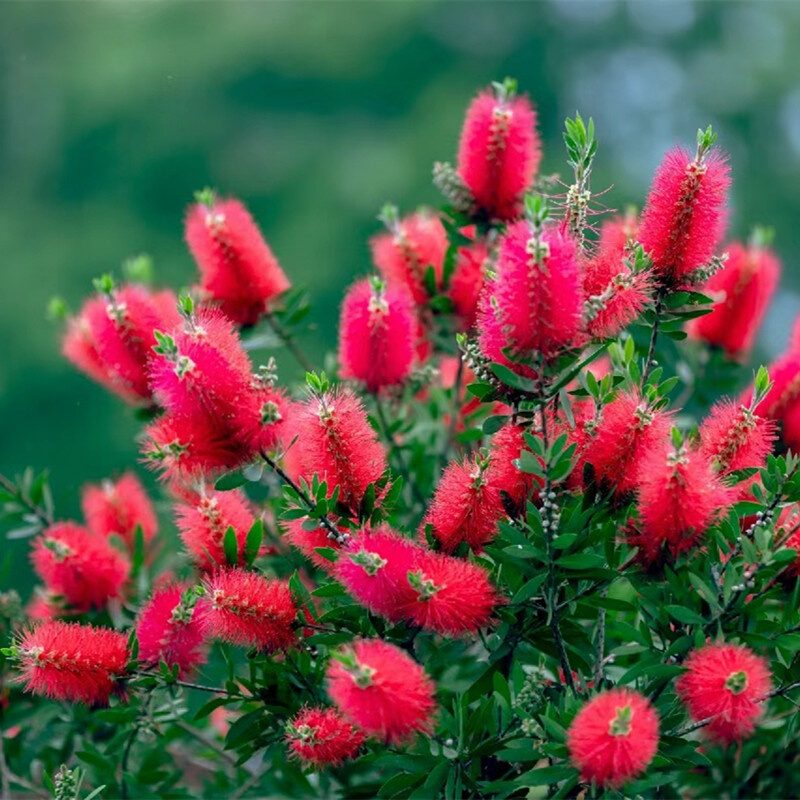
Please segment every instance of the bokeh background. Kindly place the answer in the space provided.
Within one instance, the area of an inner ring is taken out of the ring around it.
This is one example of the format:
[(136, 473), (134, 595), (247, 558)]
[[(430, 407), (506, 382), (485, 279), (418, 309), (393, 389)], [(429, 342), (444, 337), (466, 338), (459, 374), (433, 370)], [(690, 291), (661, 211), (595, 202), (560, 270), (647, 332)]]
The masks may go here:
[[(538, 104), (547, 172), (564, 171), (561, 131), (565, 115), (594, 116), (600, 142), (594, 189), (613, 187), (603, 200), (612, 207), (641, 202), (662, 152), (678, 141), (692, 145), (697, 127), (713, 123), (734, 167), (731, 234), (744, 237), (755, 222), (772, 225), (785, 274), (760, 340), (757, 359), (770, 358), (784, 347), (790, 323), (800, 308), (800, 76), (800, 2), (628, 0), (494, 2), (78, 2), (0, 2), (0, 468), (10, 474), (30, 465), (49, 468), (59, 516), (77, 513), (79, 487), (136, 463), (132, 412), (73, 370), (59, 355), (59, 328), (45, 319), (49, 298), (60, 294), (74, 310), (100, 273), (117, 270), (125, 257), (145, 251), (154, 258), (158, 282), (180, 287), (193, 281), (193, 266), (182, 240), (182, 216), (193, 192), (207, 184), (245, 199), (294, 284), (309, 287), (315, 327), (303, 344), (318, 360), (334, 341), (338, 307), (344, 286), (369, 268), (367, 238), (380, 227), (375, 217), (383, 202), (393, 200), (403, 211), (439, 200), (429, 178), (433, 161), (452, 159), (464, 109), (477, 87), (512, 74)], [(14, 554), (14, 581), (25, 583), (27, 543), (2, 544)]]

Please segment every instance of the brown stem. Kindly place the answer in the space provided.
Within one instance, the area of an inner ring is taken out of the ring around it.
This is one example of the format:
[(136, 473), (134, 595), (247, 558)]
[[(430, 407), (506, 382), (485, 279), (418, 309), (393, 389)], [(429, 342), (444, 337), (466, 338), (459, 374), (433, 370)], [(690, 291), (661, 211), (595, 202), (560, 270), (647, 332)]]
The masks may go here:
[[(261, 455), (264, 460), (283, 482), (291, 488), (300, 498), (309, 510), (313, 510), (315, 505), (308, 496), (302, 489), (277, 463), (266, 451), (262, 450)], [(319, 517), (320, 524), (328, 531), (329, 537), (341, 544), (347, 541), (348, 535), (343, 533), (336, 528), (326, 514)]]

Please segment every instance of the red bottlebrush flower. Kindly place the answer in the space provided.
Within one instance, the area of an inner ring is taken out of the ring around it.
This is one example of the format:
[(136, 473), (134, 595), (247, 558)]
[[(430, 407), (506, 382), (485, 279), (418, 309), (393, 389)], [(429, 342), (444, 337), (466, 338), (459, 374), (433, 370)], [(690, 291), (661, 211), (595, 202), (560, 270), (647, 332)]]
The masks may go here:
[(228, 564), (224, 549), (224, 537), (229, 527), (233, 528), (235, 532), (240, 565), (244, 563), (244, 552), (247, 534), (256, 521), (246, 497), (242, 492), (234, 490), (222, 492), (211, 491), (198, 496), (192, 504), (180, 504), (175, 507), (176, 521), (182, 541), (195, 564), (202, 570), (209, 571)]
[(487, 571), (479, 565), (441, 553), (419, 549), (410, 573), (406, 575), (406, 588), (399, 597), (406, 598), (398, 608), (397, 612), (414, 624), (445, 636), (472, 634), (489, 624), (494, 610), (502, 601), (491, 582)]
[(19, 641), (18, 650), (23, 680), (28, 691), (55, 699), (84, 703), (88, 705), (106, 705), (112, 692), (117, 688), (117, 680), (125, 675), (128, 657), (126, 635), (110, 629), (49, 620), (24, 633)]
[(253, 404), (246, 401), (253, 395), (252, 365), (230, 320), (216, 310), (201, 310), (195, 317), (172, 329), (164, 342), (159, 343), (159, 350), (150, 367), (150, 380), (154, 395), (163, 407), (173, 414), (194, 417), (208, 416), (237, 430), (243, 430), (242, 436), (251, 436), (259, 425), (258, 414), (252, 412)]
[(669, 441), (651, 448), (640, 463), (639, 515), (643, 528), (643, 534), (639, 543), (647, 560), (654, 560), (664, 543), (674, 555), (684, 551), (697, 544), (720, 510), (728, 506), (733, 499), (731, 491), (720, 482), (707, 458), (699, 450), (689, 451), (683, 446), (675, 448)]
[(516, 467), (513, 462), (520, 458), (522, 450), (526, 448), (524, 437), (524, 428), (508, 422), (492, 437), (489, 466), (486, 477), (488, 485), (492, 488), (507, 495), (515, 508), (522, 507), (535, 484), (542, 485), (541, 479), (523, 472)]
[(728, 259), (723, 268), (710, 277), (701, 291), (715, 299), (711, 313), (690, 321), (687, 330), (690, 336), (722, 348), (731, 356), (744, 357), (750, 352), (762, 320), (779, 281), (782, 266), (776, 255), (768, 249), (758, 246), (746, 246), (737, 242), (728, 246)]
[[(317, 567), (329, 573), (335, 569), (335, 562), (328, 560), (315, 551), (319, 548), (329, 548), (340, 551), (342, 545), (337, 539), (329, 538), (329, 531), (321, 525), (310, 531), (303, 528), (303, 519), (281, 521), (286, 539)], [(353, 532), (348, 528), (337, 525), (339, 531), (343, 534), (349, 535)]]
[(77, 610), (84, 611), (105, 606), (108, 601), (119, 596), (129, 574), (130, 566), (128, 559), (105, 539), (91, 533), (88, 529), (71, 522), (61, 522), (50, 526), (34, 542), (31, 555), (32, 564), (36, 573), (54, 594), (63, 595), (67, 602)]
[(390, 285), (401, 285), (407, 288), (418, 305), (424, 305), (429, 298), (425, 277), (429, 267), (433, 267), (437, 287), (441, 287), (445, 256), (448, 246), (447, 233), (438, 217), (425, 213), (415, 213), (398, 221), (395, 209), (386, 214), (390, 230), (371, 238), (370, 245), (374, 264)]
[(523, 195), (532, 187), (541, 159), (541, 142), (536, 128), (537, 120), (535, 111), (527, 96), (514, 96), (506, 91), (497, 92), (482, 91), (472, 102), (468, 108), (461, 136), (458, 158), (458, 173), (471, 192), (477, 206), (493, 218), (508, 220), (516, 218), (521, 211)]
[(194, 668), (206, 660), (205, 645), (205, 632), (202, 618), (204, 613), (203, 606), (197, 603), (197, 595), (185, 595), (186, 587), (174, 584), (154, 592), (140, 612), (136, 627), (136, 633), (139, 646), (139, 659), (144, 665), (157, 666), (162, 659), (169, 665), (177, 664), (183, 677), (192, 672)]
[(347, 760), (354, 758), (365, 741), (365, 736), (335, 709), (318, 707), (314, 708), (304, 708), (288, 722), (286, 730), (286, 740), (291, 755), (301, 760), (304, 764), (317, 767), (337, 766)]
[(339, 500), (352, 509), (358, 509), (368, 485), (380, 479), (386, 468), (386, 454), (368, 420), (361, 402), (353, 392), (346, 390), (325, 391), (321, 396), (311, 398), (302, 405), (293, 421), (293, 434), (298, 437), (293, 448), (297, 466), (301, 475), (310, 481), (315, 473), (328, 484), (328, 496), (331, 496), (336, 486), (340, 487)]
[(634, 272), (626, 261), (628, 243), (636, 237), (637, 229), (636, 218), (627, 217), (608, 220), (601, 230), (599, 245), (596, 254), (586, 262), (583, 277), (583, 291), (586, 298), (587, 333), (594, 338), (611, 338), (617, 335), (640, 315), (651, 297), (653, 287), (649, 274)]
[(531, 357), (539, 351), (549, 357), (576, 343), (581, 324), (582, 300), (576, 246), (574, 240), (554, 227), (548, 227), (542, 232), (539, 246), (544, 253), (537, 258), (534, 252), (536, 240), (527, 220), (510, 225), (500, 242), (495, 279), (485, 287), (478, 320), (479, 343), (485, 356), (495, 359), (503, 348), (509, 348), (519, 357)]
[(721, 474), (725, 475), (741, 469), (764, 466), (766, 456), (771, 452), (776, 435), (774, 422), (754, 414), (748, 407), (729, 400), (722, 400), (715, 405), (700, 427), (701, 452)]
[(626, 494), (636, 490), (640, 464), (645, 453), (654, 445), (664, 440), (670, 429), (670, 415), (664, 412), (648, 410), (647, 405), (638, 395), (622, 392), (603, 408), (602, 416), (592, 438), (588, 440), (583, 452), (583, 461), (592, 465), (597, 482), (615, 487), (617, 494)]
[(137, 526), (141, 527), (144, 541), (149, 542), (157, 531), (157, 519), (152, 505), (136, 475), (127, 471), (116, 483), (109, 480), (99, 485), (87, 485), (82, 492), (81, 505), (89, 529), (98, 536), (106, 537), (115, 534), (122, 538), (132, 551), (134, 545), (134, 539)]
[(462, 542), (467, 542), (472, 549), (479, 550), (496, 536), (498, 522), (505, 514), (499, 491), (488, 483), (487, 464), (473, 459), (460, 462), (453, 461), (445, 468), (421, 527), (422, 536), (427, 525), (431, 526), (432, 533), (446, 551), (451, 552)]
[(567, 745), (572, 762), (581, 772), (583, 780), (593, 780), (606, 786), (619, 787), (643, 772), (656, 754), (659, 738), (659, 720), (656, 712), (648, 700), (637, 692), (623, 688), (601, 692), (583, 706), (573, 720), (568, 730)]
[(699, 160), (683, 148), (677, 147), (668, 152), (656, 172), (642, 217), (639, 240), (652, 259), (655, 273), (665, 281), (681, 283), (696, 270), (708, 264), (723, 237), (726, 221), (725, 203), (730, 182), (729, 167), (724, 157), (715, 152), (702, 154)]
[(254, 324), (266, 310), (270, 301), (290, 287), (290, 283), (255, 222), (242, 203), (234, 198), (218, 199), (208, 191), (199, 196), (200, 202), (189, 207), (185, 224), (186, 241), (200, 271), (202, 289), (235, 323), (243, 325)]
[(380, 640), (358, 640), (352, 646), (339, 653), (328, 667), (329, 694), (340, 711), (367, 734), (378, 737), (391, 744), (403, 743), (419, 732), (428, 732), (431, 728), (435, 705), (433, 684), (424, 671), (409, 655), (395, 646)]
[(237, 645), (254, 646), (261, 650), (272, 651), (289, 648), (296, 640), (293, 625), (298, 610), (293, 599), (287, 583), (265, 578), (257, 573), (234, 569), (223, 569), (210, 576), (206, 583), (209, 600), (205, 621), (207, 633), (212, 636)]
[(76, 367), (132, 404), (150, 404), (152, 397), (148, 382), (148, 365), (153, 356), (152, 346), (156, 344), (154, 330), (173, 327), (180, 320), (176, 307), (177, 300), (171, 292), (152, 294), (142, 286), (127, 285), (112, 290), (108, 296), (91, 298), (84, 305), (79, 315), (69, 320), (62, 348), (63, 353)]
[(450, 278), (448, 294), (453, 304), (454, 311), (458, 315), (463, 329), (470, 329), (476, 324), (480, 295), (484, 285), (485, 270), (489, 257), (489, 250), (484, 242), (475, 242), (458, 249), (453, 272)]
[(336, 577), (357, 600), (372, 611), (396, 622), (404, 618), (403, 604), (414, 598), (415, 594), (408, 580), (408, 573), (414, 569), (418, 554), (422, 549), (418, 546), (385, 526), (375, 531), (363, 532), (349, 542), (336, 565)]
[(417, 327), (416, 311), (411, 296), (403, 285), (386, 285), (378, 279), (365, 279), (355, 283), (348, 291), (342, 306), (339, 330), (339, 359), (341, 366), (341, 377), (363, 382), (369, 392), (376, 393), (381, 389), (403, 383), (409, 375), (415, 358), (415, 346)]
[(152, 464), (164, 466), (169, 476), (193, 477), (218, 470), (233, 469), (252, 460), (259, 448), (272, 449), (283, 431), (283, 418), (289, 404), (282, 392), (272, 389), (270, 379), (251, 375), (252, 366), (230, 321), (217, 311), (204, 310), (162, 338), (158, 346), (159, 354), (151, 364), (150, 376), (154, 392), (169, 413), (146, 430), (146, 456)]
[(712, 739), (726, 744), (743, 739), (751, 734), (757, 720), (761, 715), (766, 696), (771, 689), (771, 676), (768, 662), (745, 646), (720, 643), (706, 645), (690, 654), (685, 663), (687, 670), (676, 683), (677, 692), (687, 707), (691, 719), (696, 722), (712, 718), (706, 728)]
[(504, 364), (518, 374), (532, 379), (536, 378), (536, 372), (530, 365), (511, 360), (505, 351), (511, 349), (504, 327), (500, 317), (498, 304), (495, 295), (497, 281), (487, 279), (479, 299), (477, 323), (478, 344), (482, 354), (487, 360)]
[(191, 417), (167, 414), (148, 426), (145, 430), (142, 450), (145, 462), (152, 468), (162, 470), (163, 479), (194, 479), (207, 475), (237, 468), (248, 462), (253, 456), (252, 447), (235, 436), (227, 426), (207, 416)]

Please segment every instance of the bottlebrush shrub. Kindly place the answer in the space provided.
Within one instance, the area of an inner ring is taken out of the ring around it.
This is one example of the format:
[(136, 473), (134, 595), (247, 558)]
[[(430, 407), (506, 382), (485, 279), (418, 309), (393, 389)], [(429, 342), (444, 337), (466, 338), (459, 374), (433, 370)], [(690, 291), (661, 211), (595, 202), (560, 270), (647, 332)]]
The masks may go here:
[[(699, 131), (696, 152), (672, 149), (659, 168), (641, 214), (612, 212), (590, 183), (598, 148), (593, 124), (577, 117), (566, 122), (567, 172), (558, 180), (534, 184), (541, 151), (531, 103), (506, 83), (478, 94), (466, 119), (456, 169), (437, 164), (434, 179), (446, 197), (440, 208), (402, 214), (388, 206), (371, 244), (375, 269), (350, 287), (340, 310), (339, 364), (317, 373), (297, 344), (310, 308), (277, 264), (240, 200), (204, 195), (187, 217), (186, 237), (200, 269), (193, 293), (177, 297), (141, 284), (141, 270), (119, 286), (106, 277), (80, 313), (67, 319), (63, 352), (88, 376), (137, 407), (144, 429), (118, 482), (93, 475), (81, 501), (86, 520), (57, 521), (46, 473), (0, 476), (1, 521), (13, 538), (31, 537), (31, 559), (40, 582), (29, 598), (0, 592), (0, 772), (4, 792), (78, 797), (80, 783), (96, 797), (646, 797), (795, 797), (800, 661), (800, 445), (800, 359), (797, 333), (774, 364), (751, 371), (743, 363), (777, 277), (777, 261), (762, 236), (721, 252), (730, 172), (711, 130)], [(261, 351), (284, 346), (307, 375), (302, 386)], [(138, 456), (161, 480), (141, 483), (133, 468)]]

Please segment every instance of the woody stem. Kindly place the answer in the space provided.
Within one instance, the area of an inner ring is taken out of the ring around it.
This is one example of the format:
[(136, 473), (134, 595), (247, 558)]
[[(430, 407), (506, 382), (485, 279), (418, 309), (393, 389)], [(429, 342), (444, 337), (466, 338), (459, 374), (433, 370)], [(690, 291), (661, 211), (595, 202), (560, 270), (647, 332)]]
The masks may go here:
[(654, 310), (655, 318), (652, 329), (648, 351), (642, 376), (642, 387), (646, 384), (654, 363), (654, 359), (661, 318), (661, 314), (663, 310), (663, 295), (660, 291), (656, 298)]
[(564, 678), (573, 695), (577, 694), (567, 651), (561, 634), (558, 598), (558, 586), (555, 571), (555, 564), (553, 550), (553, 540), (555, 536), (555, 526), (552, 511), (549, 442), (547, 426), (546, 403), (544, 396), (543, 373), (543, 358), (539, 373), (539, 379), (542, 384), (542, 397), (539, 408), (541, 417), (542, 438), (545, 454), (542, 517), (547, 522), (544, 533), (547, 567), (547, 611), (551, 632), (555, 641)]
[[(316, 506), (311, 500), (306, 493), (275, 461), (265, 450), (261, 450), (261, 456), (268, 465), (278, 476), (283, 482), (293, 490), (309, 510), (313, 510)], [(336, 541), (342, 541), (342, 534), (333, 524), (326, 514), (319, 517), (320, 523)]]

